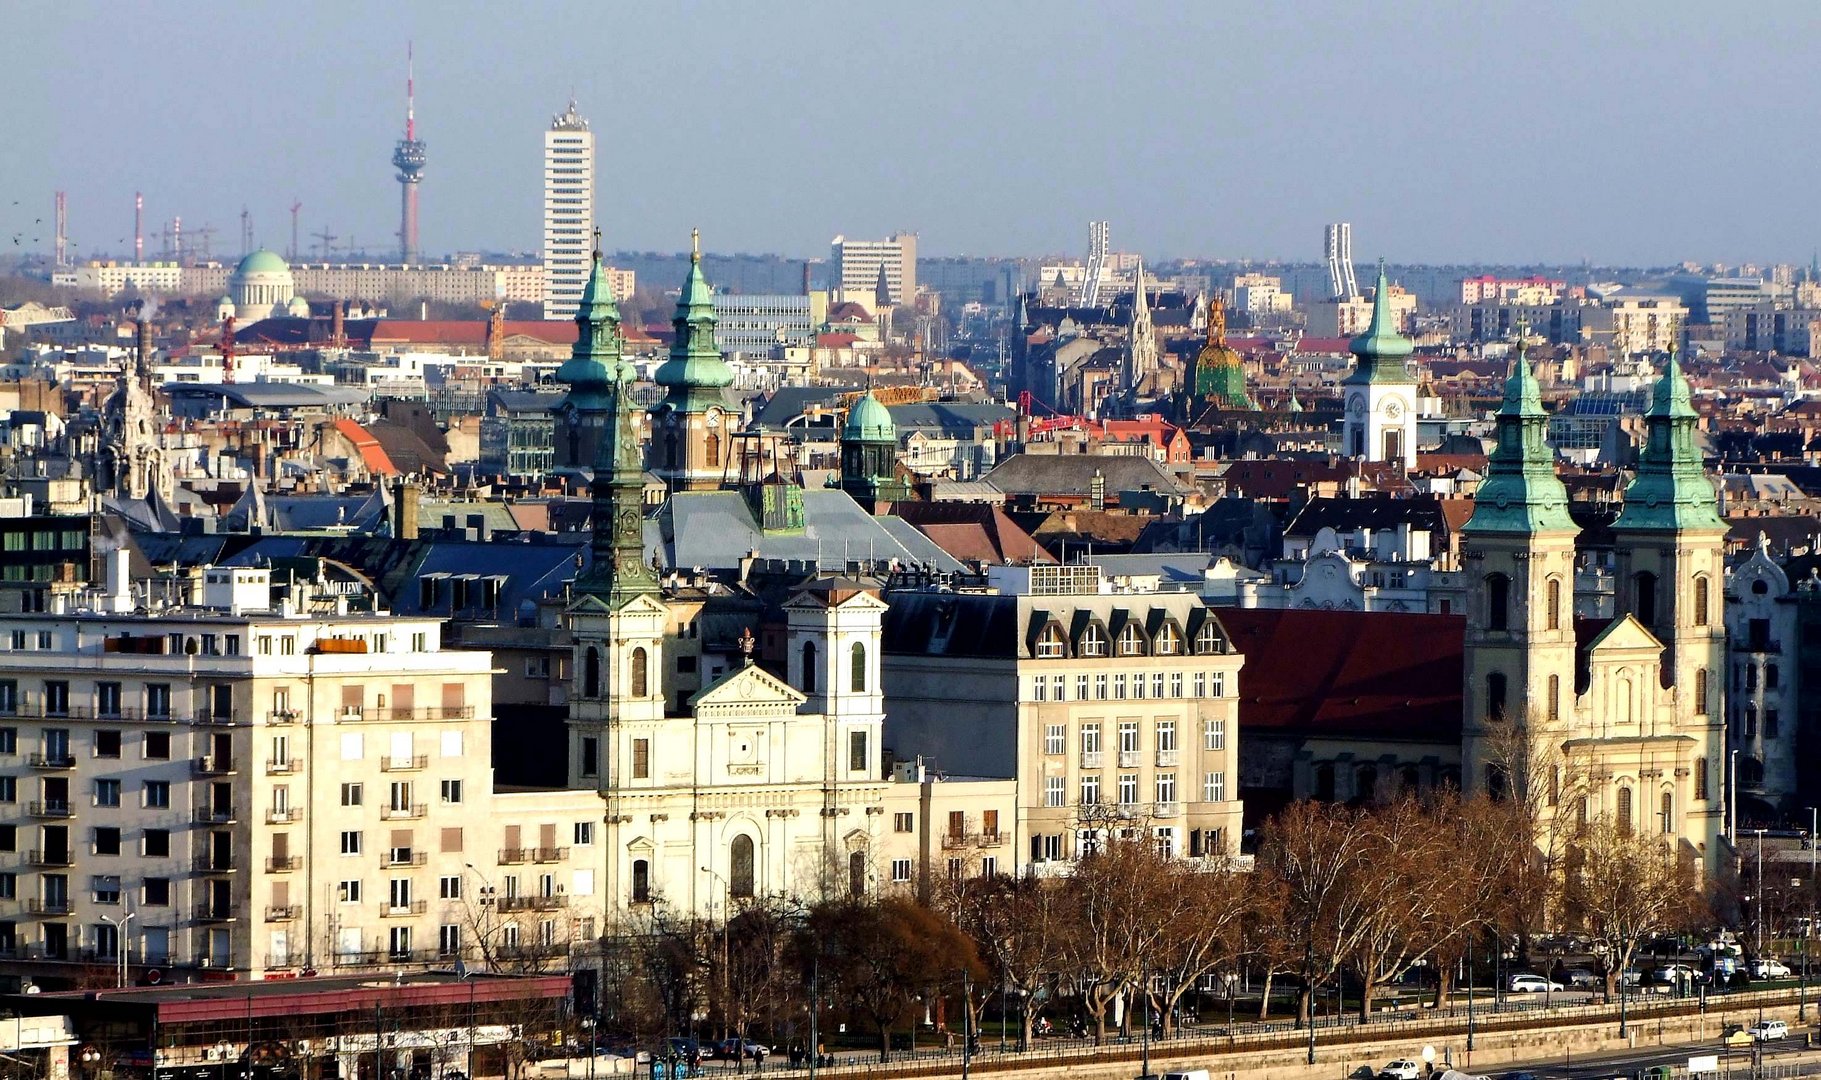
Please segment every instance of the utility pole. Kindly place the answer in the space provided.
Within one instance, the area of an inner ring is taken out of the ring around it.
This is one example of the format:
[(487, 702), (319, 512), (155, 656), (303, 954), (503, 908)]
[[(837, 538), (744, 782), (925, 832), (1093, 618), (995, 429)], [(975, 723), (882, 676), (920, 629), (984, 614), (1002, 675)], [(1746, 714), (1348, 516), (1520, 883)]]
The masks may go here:
[(964, 1037), (961, 1075), (964, 1080), (969, 1080), (972, 1044), (971, 1013), (971, 982), (969, 974), (964, 967), (962, 974), (963, 978), (963, 1033)]

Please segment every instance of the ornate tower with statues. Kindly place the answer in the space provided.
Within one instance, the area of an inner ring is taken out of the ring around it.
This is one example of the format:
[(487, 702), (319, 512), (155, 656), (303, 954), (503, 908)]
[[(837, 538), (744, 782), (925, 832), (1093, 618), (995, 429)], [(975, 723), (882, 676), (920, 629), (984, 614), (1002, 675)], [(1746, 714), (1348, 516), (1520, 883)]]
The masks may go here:
[(1406, 361), (1413, 351), (1413, 343), (1399, 333), (1390, 301), (1388, 277), (1380, 263), (1371, 321), (1366, 330), (1351, 341), (1348, 347), (1356, 358), (1355, 369), (1340, 381), (1343, 394), (1343, 454), (1373, 462), (1398, 462), (1411, 469), (1416, 462), (1416, 383), (1409, 373)]
[(735, 377), (722, 356), (716, 340), (712, 293), (701, 269), (699, 234), (692, 237), (692, 257), (673, 321), (675, 335), (668, 360), (655, 372), (655, 381), (667, 391), (664, 399), (652, 412), (651, 467), (672, 492), (714, 490), (726, 483), (731, 448), (731, 428), (741, 420), (740, 411), (725, 393)]

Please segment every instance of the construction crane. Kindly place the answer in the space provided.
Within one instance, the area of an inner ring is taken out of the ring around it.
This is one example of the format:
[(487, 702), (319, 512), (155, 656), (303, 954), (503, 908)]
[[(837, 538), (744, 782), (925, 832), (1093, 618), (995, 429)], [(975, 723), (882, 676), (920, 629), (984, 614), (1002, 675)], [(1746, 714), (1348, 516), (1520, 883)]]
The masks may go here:
[(287, 257), (292, 261), (296, 261), (299, 256), (299, 213), (303, 204), (295, 198), (290, 207), (291, 221), (291, 241), (290, 250)]
[(213, 225), (206, 225), (192, 230), (193, 234), (198, 239), (195, 248), (199, 253), (197, 257), (204, 262), (209, 261), (212, 251), (212, 238), (218, 230)]
[(317, 246), (324, 260), (327, 261), (332, 250), (333, 242), (339, 238), (338, 234), (334, 234), (326, 229), (309, 234), (319, 242)]

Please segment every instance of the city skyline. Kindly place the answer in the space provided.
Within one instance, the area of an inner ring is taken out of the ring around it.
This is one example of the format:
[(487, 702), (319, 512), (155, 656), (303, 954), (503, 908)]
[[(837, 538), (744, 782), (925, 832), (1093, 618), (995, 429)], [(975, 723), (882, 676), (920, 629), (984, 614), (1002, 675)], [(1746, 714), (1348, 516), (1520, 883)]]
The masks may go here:
[[(421, 191), (425, 257), (461, 250), (538, 250), (542, 131), (573, 95), (599, 135), (597, 214), (609, 249), (679, 251), (696, 225), (708, 250), (823, 257), (830, 237), (918, 232), (925, 254), (1028, 255), (1083, 249), (1088, 219), (1112, 220), (1114, 247), (1158, 257), (1317, 260), (1322, 224), (1350, 220), (1360, 261), (1561, 263), (1807, 262), (1814, 245), (1797, 150), (1782, 169), (1738, 167), (1746, 147), (1786, 146), (1785, 133), (1813, 128), (1821, 102), (1799, 54), (1821, 14), (1790, 4), (1719, 15), (1691, 4), (1512, 7), (1463, 17), (1438, 5), (1392, 4), (1354, 12), (1303, 4), (1265, 11), (1113, 9), (1089, 5), (975, 12), (949, 5), (894, 12), (796, 6), (788, 14), (701, 4), (679, 14), (548, 4), (480, 34), (482, 7), (411, 5), (362, 12), (327, 4), (303, 22), (276, 6), (26, 5), (15, 11), (15, 146), (0, 172), (0, 230), (17, 250), (51, 251), (53, 192), (67, 191), (73, 256), (131, 251), (133, 192), (145, 192), (148, 254), (164, 221), (181, 214), (186, 232), (212, 224), (217, 256), (236, 254), (239, 212), (249, 210), (256, 245), (286, 250), (295, 198), (304, 234), (326, 229), (374, 254), (397, 252), (398, 194), (389, 156), (402, 131), (405, 43), (416, 42), (419, 132), (432, 156)], [(598, 36), (574, 31), (590, 19), (627, 46), (603, 57)], [(1797, 208), (1787, 215), (1739, 215), (1743, 191), (1753, 204)]]

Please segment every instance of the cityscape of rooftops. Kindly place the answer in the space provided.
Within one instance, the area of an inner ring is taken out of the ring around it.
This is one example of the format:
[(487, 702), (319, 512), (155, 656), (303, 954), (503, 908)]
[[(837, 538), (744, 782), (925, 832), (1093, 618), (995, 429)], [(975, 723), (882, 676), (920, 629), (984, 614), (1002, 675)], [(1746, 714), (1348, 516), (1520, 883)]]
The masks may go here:
[(1821, 1069), (1809, 960), (1821, 896), (1821, 251), (1807, 133), (1821, 125), (1814, 5), (1608, 4), (764, 5), (101, 3), (19, 0), (5, 10), (7, 139), (0, 175), (0, 1080), (680, 1080), (753, 1071), (874, 1078), (1091, 1072), (1147, 1080), (1766, 1080)]

